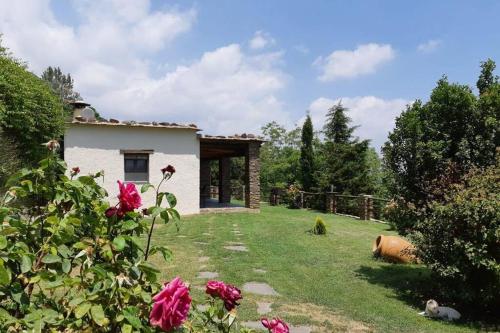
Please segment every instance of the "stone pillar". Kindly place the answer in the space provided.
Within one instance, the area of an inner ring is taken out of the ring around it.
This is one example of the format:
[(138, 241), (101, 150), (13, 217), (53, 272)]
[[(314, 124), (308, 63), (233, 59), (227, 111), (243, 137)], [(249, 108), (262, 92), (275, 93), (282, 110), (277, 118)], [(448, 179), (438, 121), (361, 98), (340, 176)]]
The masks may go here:
[(337, 199), (336, 192), (327, 192), (326, 195), (326, 211), (329, 213), (337, 214)]
[(372, 196), (368, 195), (361, 195), (359, 198), (359, 218), (362, 220), (370, 220), (373, 216), (373, 201)]
[(260, 208), (260, 156), (259, 158), (260, 150), (260, 142), (249, 142), (248, 145), (245, 158), (246, 183), (245, 190), (245, 205), (247, 208), (258, 209)]
[(230, 162), (231, 162), (230, 158), (221, 158), (219, 161), (219, 203), (230, 203), (231, 197), (231, 189), (230, 168)]

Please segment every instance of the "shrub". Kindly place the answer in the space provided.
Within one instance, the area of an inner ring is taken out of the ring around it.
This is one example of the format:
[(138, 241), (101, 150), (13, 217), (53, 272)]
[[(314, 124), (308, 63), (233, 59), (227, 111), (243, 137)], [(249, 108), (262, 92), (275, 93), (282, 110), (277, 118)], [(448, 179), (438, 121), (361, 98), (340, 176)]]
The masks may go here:
[(389, 223), (393, 229), (397, 230), (399, 234), (406, 236), (409, 232), (410, 233), (415, 224), (421, 217), (422, 211), (418, 210), (413, 203), (405, 201), (403, 198), (400, 198), (391, 200), (384, 208), (383, 211), (383, 216)]
[(316, 235), (325, 235), (327, 232), (326, 226), (322, 218), (318, 216), (315, 221), (315, 225), (313, 228), (312, 233)]
[(418, 251), (417, 255), (435, 272), (446, 280), (449, 288), (446, 292), (458, 302), (471, 305), (470, 309), (480, 310), (489, 307), (490, 310), (500, 308), (500, 166), (500, 162), (482, 171), (478, 170), (473, 171), (465, 177), (463, 183), (450, 189), (444, 202), (435, 202), (431, 204), (426, 213), (426, 218), (417, 223), (415, 232), (411, 235)]

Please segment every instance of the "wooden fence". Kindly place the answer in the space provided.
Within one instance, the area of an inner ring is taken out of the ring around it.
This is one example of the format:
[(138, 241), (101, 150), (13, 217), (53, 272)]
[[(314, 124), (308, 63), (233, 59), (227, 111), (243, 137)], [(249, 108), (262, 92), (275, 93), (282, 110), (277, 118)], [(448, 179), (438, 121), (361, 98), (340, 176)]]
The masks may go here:
[[(298, 208), (314, 208), (323, 210), (329, 213), (350, 215), (359, 217), (362, 220), (384, 220), (384, 208), (389, 201), (388, 199), (380, 198), (369, 195), (347, 195), (336, 192), (311, 192), (299, 191), (295, 200), (294, 205)], [(284, 191), (276, 191), (271, 193), (270, 200), (270, 205), (278, 205), (283, 203)]]

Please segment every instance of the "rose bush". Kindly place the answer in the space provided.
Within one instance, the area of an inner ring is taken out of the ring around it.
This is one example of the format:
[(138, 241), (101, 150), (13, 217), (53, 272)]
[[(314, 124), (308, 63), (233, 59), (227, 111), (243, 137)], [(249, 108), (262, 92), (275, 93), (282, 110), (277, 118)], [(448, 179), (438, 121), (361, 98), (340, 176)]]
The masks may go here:
[(146, 184), (142, 186), (141, 193), (154, 189), (156, 196), (155, 205), (136, 212), (141, 206), (141, 197), (135, 185), (118, 182), (119, 190), (118, 203), (112, 207), (107, 200), (107, 192), (96, 183), (103, 173), (82, 176), (78, 167), (70, 169), (57, 157), (58, 141), (51, 141), (46, 144), (48, 157), (40, 162), (38, 168), (21, 170), (7, 182), (8, 190), (0, 199), (0, 332), (156, 332), (160, 331), (193, 332), (252, 332), (236, 322), (236, 308), (242, 296), (240, 290), (234, 286), (218, 281), (210, 281), (207, 287), (206, 309), (202, 312), (189, 294), (189, 285), (176, 278), (162, 287), (158, 281), (159, 270), (147, 260), (150, 255), (159, 254), (167, 261), (171, 255), (169, 248), (150, 244), (155, 223), (160, 220), (166, 223), (179, 221), (179, 215), (175, 208), (177, 201), (172, 193), (162, 191), (162, 184), (173, 176), (175, 168), (169, 165), (161, 170), (163, 177), (159, 185)]

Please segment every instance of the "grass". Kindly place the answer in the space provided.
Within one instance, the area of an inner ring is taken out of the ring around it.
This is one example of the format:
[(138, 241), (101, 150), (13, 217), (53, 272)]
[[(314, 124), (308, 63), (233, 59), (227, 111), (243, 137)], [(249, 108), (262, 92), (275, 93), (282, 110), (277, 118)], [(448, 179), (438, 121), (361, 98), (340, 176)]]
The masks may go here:
[[(256, 300), (273, 302), (271, 313), (265, 316), (280, 316), (294, 325), (306, 324), (314, 326), (313, 332), (360, 331), (395, 332), (473, 332), (478, 330), (473, 324), (461, 323), (456, 324), (430, 320), (417, 314), (424, 309), (425, 300), (433, 297), (424, 291), (430, 275), (424, 266), (416, 265), (396, 265), (373, 259), (371, 252), (372, 243), (378, 234), (393, 235), (386, 225), (344, 217), (301, 210), (264, 206), (260, 214), (248, 213), (219, 214), (194, 216), (183, 218), (179, 233), (173, 225), (160, 225), (154, 231), (153, 244), (168, 246), (174, 251), (174, 260), (166, 265), (156, 256), (152, 259), (161, 264), (163, 278), (167, 280), (178, 275), (195, 286), (203, 286), (206, 280), (196, 279), (197, 271), (218, 271), (220, 280), (240, 286), (249, 281), (267, 282), (279, 293), (279, 297), (260, 296), (244, 293), (244, 299), (239, 309), (239, 315), (242, 320), (257, 320), (261, 317), (256, 311)], [(307, 232), (313, 227), (316, 215), (322, 217), (328, 229), (327, 235), (317, 236)], [(227, 241), (243, 242), (250, 252), (229, 251), (223, 248)], [(203, 291), (192, 288), (195, 298), (202, 299)], [(238, 238), (232, 231), (236, 224), (243, 235)], [(197, 260), (201, 256), (211, 257), (207, 263), (201, 263)], [(254, 272), (256, 268), (267, 270), (265, 274)], [(199, 269), (200, 264), (207, 264), (205, 268)]]

